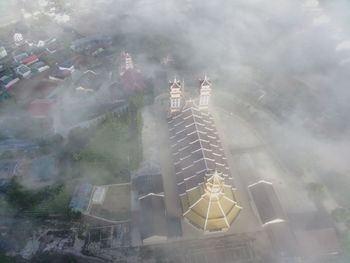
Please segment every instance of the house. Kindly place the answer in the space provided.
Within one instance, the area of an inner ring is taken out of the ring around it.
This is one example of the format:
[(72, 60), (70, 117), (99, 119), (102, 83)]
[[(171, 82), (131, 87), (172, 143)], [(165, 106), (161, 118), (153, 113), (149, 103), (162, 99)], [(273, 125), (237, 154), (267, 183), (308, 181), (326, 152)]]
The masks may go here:
[(163, 242), (167, 240), (167, 236), (168, 232), (167, 227), (166, 211), (165, 209), (164, 194), (155, 194), (151, 193), (147, 195), (139, 198), (140, 207), (139, 226), (140, 226), (141, 238), (144, 244), (151, 244)]
[(72, 59), (67, 59), (69, 60), (65, 60), (64, 62), (58, 64), (58, 68), (63, 71), (64, 70), (68, 70), (72, 72), (73, 72), (75, 68), (74, 67), (74, 63)]
[(255, 212), (266, 232), (267, 233), (274, 251), (277, 256), (286, 260), (295, 260), (298, 256), (298, 246), (297, 241), (288, 221), (287, 217), (283, 210), (272, 183), (264, 180), (261, 180), (248, 186), (249, 193), (253, 203)]
[(28, 110), (31, 116), (35, 118), (45, 118), (50, 117), (52, 110), (54, 102), (54, 100), (46, 99), (36, 99), (30, 103), (29, 108)]
[(150, 193), (159, 194), (163, 193), (164, 192), (163, 187), (163, 183), (162, 176), (159, 172), (155, 174), (146, 174), (138, 175), (133, 181), (134, 184), (139, 196), (140, 197), (144, 196)]
[(9, 89), (11, 87), (19, 81), (19, 79), (12, 71), (8, 70), (5, 70), (0, 73), (0, 86), (4, 87), (5, 89)]
[(69, 70), (61, 70), (58, 68), (56, 68), (51, 74), (49, 77), (50, 80), (53, 80), (62, 81), (66, 79), (71, 76), (71, 73), (73, 73)]
[(26, 65), (30, 65), (34, 63), (39, 61), (39, 59), (37, 55), (31, 55), (29, 56), (28, 56), (22, 59), (21, 62), (22, 64)]
[(39, 62), (36, 62), (30, 65), (30, 70), (31, 68), (32, 73), (40, 73), (45, 71), (49, 69), (50, 67), (42, 61), (37, 61)]
[(13, 57), (14, 61), (17, 63), (22, 63), (22, 60), (28, 57), (29, 56), (28, 53), (24, 52), (19, 54), (18, 54)]
[(5, 48), (6, 47), (0, 46), (0, 59), (5, 58), (7, 56), (7, 52)]
[(31, 74), (31, 70), (28, 66), (24, 65), (21, 64), (21, 65), (16, 68), (15, 69), (16, 74), (22, 78), (28, 78)]
[(248, 189), (253, 201), (257, 215), (262, 225), (265, 226), (269, 224), (277, 223), (286, 221), (286, 217), (276, 194), (273, 187), (272, 183), (264, 180), (255, 183), (248, 186)]
[(75, 83), (75, 84), (77, 87), (77, 91), (96, 91), (99, 89), (103, 82), (103, 80), (96, 72), (91, 70), (88, 70), (84, 72)]

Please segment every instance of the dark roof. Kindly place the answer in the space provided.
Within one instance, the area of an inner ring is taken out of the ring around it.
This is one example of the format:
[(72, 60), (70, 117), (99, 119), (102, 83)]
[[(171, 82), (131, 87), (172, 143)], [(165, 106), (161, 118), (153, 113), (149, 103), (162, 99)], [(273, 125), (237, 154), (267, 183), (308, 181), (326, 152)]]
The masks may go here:
[(85, 72), (84, 72), (82, 76), (77, 80), (75, 84), (79, 87), (82, 87), (86, 89), (98, 90), (100, 87), (103, 81), (99, 75), (93, 71), (89, 70)]
[(136, 69), (132, 68), (133, 69), (127, 69), (123, 74), (121, 77), (122, 82), (124, 90), (127, 92), (129, 92), (139, 90), (143, 91), (146, 87), (146, 84), (144, 79), (142, 75)]
[(272, 184), (268, 182), (264, 181), (260, 181), (254, 184), (253, 184), (248, 187), (249, 189), (262, 224), (266, 224), (278, 219), (285, 220), (286, 218)]
[(140, 175), (135, 178), (135, 185), (138, 192), (139, 196), (143, 196), (152, 193), (158, 194), (163, 192), (163, 186), (162, 175), (160, 174), (150, 174), (148, 175)]
[(183, 193), (187, 190), (197, 186), (200, 183), (204, 181), (205, 174), (212, 170), (216, 170), (222, 173), (226, 183), (232, 185), (232, 178), (227, 164), (226, 159), (212, 116), (207, 112), (199, 110), (192, 102), (188, 102), (182, 111), (171, 116), (168, 120), (169, 130), (175, 173), (178, 186), (178, 190), (179, 194)]
[(59, 79), (63, 79), (62, 80), (70, 76), (71, 75), (71, 71), (69, 70), (61, 70), (57, 68), (58, 69), (56, 69), (51, 73), (51, 77)]
[(167, 225), (165, 212), (164, 195), (155, 195), (151, 194), (139, 199), (140, 203), (140, 224), (141, 234), (142, 240), (153, 236), (167, 236)]

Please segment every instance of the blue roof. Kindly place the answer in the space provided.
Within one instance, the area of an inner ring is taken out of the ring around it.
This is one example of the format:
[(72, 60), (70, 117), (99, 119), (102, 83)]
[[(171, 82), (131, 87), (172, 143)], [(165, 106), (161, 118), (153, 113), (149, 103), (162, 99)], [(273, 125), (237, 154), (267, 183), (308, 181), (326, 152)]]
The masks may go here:
[(87, 208), (90, 200), (90, 196), (92, 192), (93, 187), (92, 185), (87, 183), (83, 183), (83, 184), (77, 186), (75, 190), (74, 194), (69, 205), (69, 208), (74, 209), (72, 210), (85, 211)]
[(39, 147), (38, 145), (33, 143), (29, 141), (24, 140), (12, 139), (8, 139), (6, 140), (0, 141), (0, 151), (13, 150), (21, 150), (28, 151), (38, 149)]

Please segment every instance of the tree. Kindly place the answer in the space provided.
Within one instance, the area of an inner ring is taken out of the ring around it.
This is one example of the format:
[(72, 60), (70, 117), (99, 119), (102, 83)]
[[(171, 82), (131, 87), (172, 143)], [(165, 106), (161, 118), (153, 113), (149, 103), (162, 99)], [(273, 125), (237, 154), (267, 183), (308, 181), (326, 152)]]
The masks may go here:
[(313, 201), (318, 203), (323, 201), (325, 197), (325, 190), (323, 185), (319, 183), (309, 183), (307, 186), (308, 195)]
[(337, 208), (332, 211), (332, 215), (335, 220), (342, 223), (346, 222), (350, 220), (350, 211), (349, 209), (338, 207), (340, 208)]

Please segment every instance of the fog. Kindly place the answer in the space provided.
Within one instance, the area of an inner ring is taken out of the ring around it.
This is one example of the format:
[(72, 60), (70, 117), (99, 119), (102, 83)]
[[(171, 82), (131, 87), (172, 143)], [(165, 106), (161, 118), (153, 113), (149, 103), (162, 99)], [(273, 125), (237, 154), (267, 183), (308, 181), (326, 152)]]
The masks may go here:
[[(62, 0), (63, 5), (62, 12), (69, 14), (70, 20), (64, 26), (73, 29), (83, 36), (100, 34), (122, 39), (118, 52), (128, 49), (134, 56), (142, 72), (150, 79), (155, 78), (156, 71), (162, 69), (158, 59), (171, 54), (177, 64), (171, 71), (186, 82), (186, 88), (192, 93), (195, 89), (196, 81), (206, 73), (213, 81), (213, 92), (221, 96), (227, 96), (228, 101), (244, 101), (250, 106), (245, 109), (253, 120), (252, 125), (271, 148), (281, 161), (296, 177), (302, 174), (314, 174), (333, 192), (339, 187), (339, 195), (344, 197), (334, 196), (341, 206), (349, 206), (347, 187), (340, 182), (349, 182), (350, 130), (350, 98), (349, 79), (350, 61), (349, 2), (345, 0), (330, 1), (326, 0), (281, 0), (277, 1), (251, 0), (238, 0), (234, 1), (222, 0), (170, 0), (166, 1), (156, 0), (78, 0), (74, 1)], [(24, 6), (33, 11), (41, 9), (40, 5), (31, 1), (14, 1), (0, 0), (0, 25), (18, 19), (18, 11)], [(58, 38), (64, 34), (63, 30), (42, 27), (46, 34)], [(154, 87), (160, 92), (166, 93), (169, 87)], [(65, 103), (77, 103), (66, 94)], [(112, 63), (118, 61), (118, 55), (114, 54), (110, 58)], [(214, 106), (220, 108), (224, 107), (217, 98)], [(105, 85), (111, 85), (111, 80), (105, 80)], [(89, 177), (93, 177), (94, 171), (88, 171)], [(102, 167), (98, 172), (105, 173)]]

